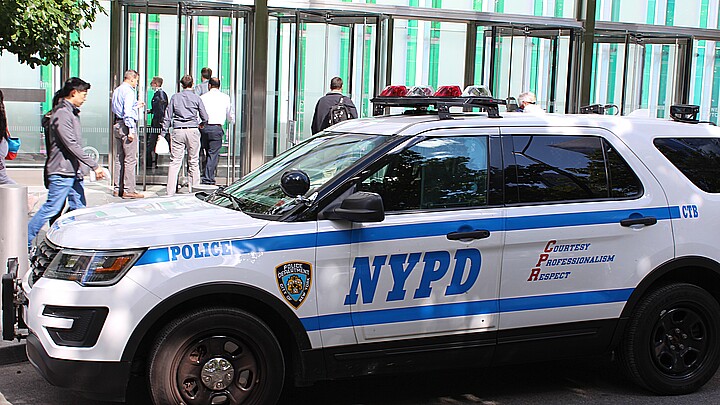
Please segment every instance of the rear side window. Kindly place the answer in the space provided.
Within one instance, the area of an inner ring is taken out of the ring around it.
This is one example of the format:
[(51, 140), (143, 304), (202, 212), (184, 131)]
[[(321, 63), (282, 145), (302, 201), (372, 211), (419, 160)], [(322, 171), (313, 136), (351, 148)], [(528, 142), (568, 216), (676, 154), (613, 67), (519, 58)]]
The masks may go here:
[(606, 199), (611, 198), (631, 198), (639, 196), (642, 191), (641, 183), (633, 171), (608, 142), (601, 137), (591, 136), (577, 136), (530, 135), (526, 136), (513, 136), (513, 156), (505, 156), (509, 162), (505, 169), (515, 174), (506, 178), (506, 195), (508, 203), (535, 203)]
[(656, 148), (696, 186), (707, 193), (720, 193), (720, 139), (716, 138), (658, 138), (653, 141)]

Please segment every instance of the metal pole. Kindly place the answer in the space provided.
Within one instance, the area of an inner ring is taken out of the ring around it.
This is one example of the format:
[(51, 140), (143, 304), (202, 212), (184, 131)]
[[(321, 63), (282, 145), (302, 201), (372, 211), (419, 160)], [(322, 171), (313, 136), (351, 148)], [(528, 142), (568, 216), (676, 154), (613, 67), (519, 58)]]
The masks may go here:
[[(141, 166), (142, 173), (143, 191), (147, 190), (147, 153), (148, 133), (149, 131), (146, 124), (147, 122), (147, 106), (142, 108), (140, 116), (143, 124), (142, 130), (143, 134), (141, 138), (144, 142), (139, 142), (143, 156), (142, 163), (138, 162)], [(144, 50), (145, 54), (143, 70), (144, 81), (143, 88), (139, 89), (139, 95), (143, 96), (143, 101), (147, 101), (148, 66), (149, 24), (149, 18), (148, 1), (145, 4), (144, 45), (145, 43)], [(138, 124), (138, 136), (140, 136), (140, 128)], [(138, 58), (141, 56), (138, 45)]]
[(490, 90), (493, 95), (497, 96), (496, 91), (496, 86), (499, 85), (495, 80), (495, 60), (496, 60), (498, 28), (494, 25), (491, 29), (491, 42), (489, 74), (490, 75), (489, 82), (489, 86)]
[(267, 93), (268, 31), (268, 0), (255, 0), (255, 7), (253, 16), (252, 47), (248, 48), (252, 53), (252, 57), (248, 58), (248, 62), (251, 67), (250, 80), (251, 85), (247, 89), (249, 96), (249, 106), (251, 110), (248, 135), (249, 140), (248, 147), (242, 152), (249, 158), (243, 162), (244, 173), (248, 173), (264, 163), (265, 155), (264, 149), (266, 130)]
[(626, 108), (625, 103), (626, 103), (627, 81), (627, 74), (629, 61), (630, 49), (630, 35), (629, 33), (625, 35), (625, 40), (624, 44), (625, 46), (623, 66), (622, 81), (622, 88), (621, 97), (620, 108), (619, 115), (625, 115)]
[(595, 16), (597, 0), (576, 0), (576, 19), (582, 22), (584, 30), (582, 36), (579, 69), (579, 102), (578, 106), (588, 105), (590, 102), (590, 92), (592, 80), (592, 73), (594, 46), (595, 28)]
[(477, 58), (476, 52), (477, 48), (477, 34), (478, 26), (476, 22), (468, 22), (466, 26), (466, 36), (465, 57), (464, 86), (463, 88), (474, 84), (475, 68), (475, 62)]
[(3, 209), (4, 214), (3, 219), (3, 224), (0, 228), (0, 264), (3, 274), (7, 271), (6, 266), (8, 258), (17, 257), (19, 264), (18, 275), (20, 279), (27, 271), (29, 266), (28, 262), (27, 233), (27, 187), (15, 184), (0, 185), (0, 205)]

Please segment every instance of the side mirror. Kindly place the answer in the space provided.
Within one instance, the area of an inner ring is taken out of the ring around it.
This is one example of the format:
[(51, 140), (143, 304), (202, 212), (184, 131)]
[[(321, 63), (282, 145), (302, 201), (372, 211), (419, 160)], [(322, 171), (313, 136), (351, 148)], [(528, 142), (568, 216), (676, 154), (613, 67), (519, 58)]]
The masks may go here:
[(296, 197), (305, 195), (310, 187), (310, 180), (308, 175), (304, 171), (296, 169), (291, 169), (282, 174), (280, 182), (281, 189), (287, 196), (295, 198)]
[(379, 194), (370, 192), (356, 192), (349, 196), (341, 203), (339, 207), (335, 208), (330, 215), (331, 219), (343, 219), (355, 222), (381, 222), (385, 218), (382, 198)]

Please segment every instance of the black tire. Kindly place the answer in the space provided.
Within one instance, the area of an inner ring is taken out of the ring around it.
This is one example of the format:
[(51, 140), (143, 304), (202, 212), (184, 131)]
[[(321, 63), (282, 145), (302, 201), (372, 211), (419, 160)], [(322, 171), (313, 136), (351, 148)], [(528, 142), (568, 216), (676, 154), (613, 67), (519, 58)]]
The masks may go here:
[(695, 285), (676, 283), (659, 288), (641, 299), (631, 317), (618, 351), (619, 358), (626, 372), (636, 383), (653, 392), (664, 395), (677, 395), (690, 393), (697, 390), (713, 377), (720, 364), (720, 306), (714, 297), (705, 290)]
[(225, 307), (212, 307), (195, 310), (176, 319), (166, 326), (158, 336), (150, 353), (148, 375), (151, 394), (154, 404), (159, 405), (171, 404), (200, 405), (212, 404), (241, 405), (256, 405), (275, 404), (282, 390), (284, 380), (285, 368), (281, 347), (269, 327), (254, 315), (241, 310)]

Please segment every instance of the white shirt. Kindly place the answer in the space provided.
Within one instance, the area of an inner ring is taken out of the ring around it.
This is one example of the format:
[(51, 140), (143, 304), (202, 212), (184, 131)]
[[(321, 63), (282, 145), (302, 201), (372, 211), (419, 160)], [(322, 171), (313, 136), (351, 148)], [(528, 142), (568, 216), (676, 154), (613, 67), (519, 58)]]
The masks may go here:
[(235, 114), (229, 96), (223, 93), (218, 88), (212, 88), (211, 90), (200, 97), (204, 105), (208, 115), (208, 124), (224, 125), (227, 118), (231, 123), (235, 123)]

